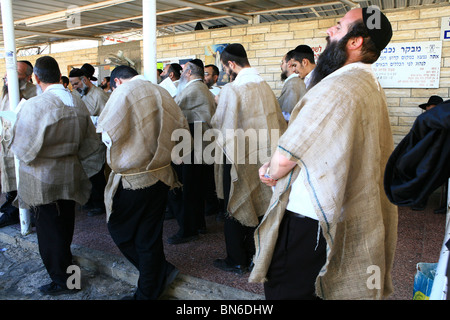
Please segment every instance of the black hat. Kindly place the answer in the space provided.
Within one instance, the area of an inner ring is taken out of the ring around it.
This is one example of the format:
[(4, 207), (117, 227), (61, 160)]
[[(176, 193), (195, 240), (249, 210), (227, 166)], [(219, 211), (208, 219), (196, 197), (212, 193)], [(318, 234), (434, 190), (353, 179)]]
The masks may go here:
[(247, 54), (245, 49), (242, 45), (238, 43), (233, 43), (235, 44), (230, 44), (226, 47), (225, 47), (224, 51), (230, 54), (238, 57), (247, 58)]
[(97, 81), (97, 78), (92, 75), (95, 73), (95, 68), (91, 65), (87, 63), (85, 63), (80, 69), (84, 71), (86, 75), (90, 80)]
[(387, 45), (391, 39), (393, 33), (391, 24), (385, 15), (377, 8), (373, 6), (371, 6), (362, 9), (363, 22), (368, 30), (369, 35), (378, 50), (382, 51)]
[(430, 105), (437, 105), (443, 102), (443, 98), (439, 97), (441, 96), (434, 95), (430, 97), (427, 103), (418, 105), (420, 108), (426, 110), (426, 106), (427, 107)]
[(85, 76), (87, 77), (86, 73), (81, 69), (77, 68), (74, 68), (70, 71), (69, 76), (70, 77), (80, 77)]
[(190, 60), (189, 62), (194, 64), (199, 67), (199, 68), (204, 69), (204, 65), (203, 62), (199, 59), (192, 59), (194, 60)]

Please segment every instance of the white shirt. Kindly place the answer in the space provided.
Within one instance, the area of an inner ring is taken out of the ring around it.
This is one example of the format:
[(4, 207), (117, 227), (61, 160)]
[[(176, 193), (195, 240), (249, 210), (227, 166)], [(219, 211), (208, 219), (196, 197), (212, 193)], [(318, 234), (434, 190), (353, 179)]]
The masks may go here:
[(254, 82), (263, 82), (264, 80), (259, 74), (257, 70), (254, 68), (249, 67), (247, 68), (243, 68), (238, 74), (235, 79), (232, 83), (234, 86), (238, 86), (243, 85), (247, 83)]
[(317, 220), (318, 218), (313, 205), (312, 200), (306, 187), (303, 182), (304, 180), (302, 176), (304, 170), (301, 170), (298, 177), (292, 184), (288, 202), (286, 209), (293, 212), (298, 214), (304, 216)]
[(312, 71), (305, 76), (304, 81), (306, 88), (309, 89), (310, 84), (312, 77), (312, 75), (314, 71), (314, 68)]
[(48, 86), (45, 90), (45, 92), (49, 92), (56, 96), (57, 97), (67, 106), (73, 107), (74, 106), (73, 97), (69, 90), (67, 91), (62, 84), (53, 84)]

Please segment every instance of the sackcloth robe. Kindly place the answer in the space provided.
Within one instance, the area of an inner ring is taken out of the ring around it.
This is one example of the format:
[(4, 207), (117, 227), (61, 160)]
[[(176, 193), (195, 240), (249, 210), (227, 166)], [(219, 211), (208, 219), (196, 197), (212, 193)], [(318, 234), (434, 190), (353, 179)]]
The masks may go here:
[(65, 93), (70, 99), (70, 105), (55, 94), (55, 89), (65, 92), (63, 86), (58, 83), (49, 87), (41, 94), (26, 101), (19, 112), (12, 133), (10, 148), (19, 160), (19, 177), (18, 198), (20, 206), (27, 209), (59, 200), (72, 200), (81, 204), (86, 203), (90, 194), (91, 184), (88, 178), (89, 168), (83, 168), (83, 162), (93, 156), (102, 145), (96, 133), (88, 111), (83, 102), (69, 93)]
[(141, 76), (137, 76), (117, 87), (112, 93), (99, 119), (97, 132), (102, 133), (102, 138), (107, 147), (107, 162), (111, 170), (105, 190), (105, 203), (108, 222), (112, 211), (112, 200), (121, 181), (124, 189), (136, 190), (151, 186), (160, 181), (172, 188), (180, 186), (176, 175), (171, 165), (171, 152), (177, 141), (171, 141), (172, 132), (177, 129), (190, 130), (187, 122), (180, 109), (167, 90), (146, 80)]
[[(91, 116), (91, 119), (95, 127), (97, 126), (98, 119), (106, 104), (108, 100), (110, 95), (108, 94), (102, 89), (96, 86), (92, 86), (86, 94), (81, 96), (77, 90), (73, 90), (72, 92), (75, 96), (79, 96), (86, 106)], [(101, 164), (99, 170), (93, 174), (98, 173), (101, 169), (106, 160), (106, 148), (104, 144), (102, 144), (95, 157), (91, 157), (91, 161)], [(91, 164), (98, 166), (94, 163)]]
[(286, 79), (283, 85), (281, 93), (278, 99), (282, 112), (290, 114), (294, 108), (306, 92), (306, 87), (304, 81), (297, 75), (299, 74), (294, 74)]
[(82, 96), (82, 99), (89, 111), (91, 115), (92, 116), (97, 117), (100, 115), (104, 108), (110, 96), (102, 89), (96, 86), (92, 86), (86, 94)]
[[(1, 152), (0, 161), (1, 183), (1, 191), (4, 192), (16, 191), (17, 189), (16, 181), (15, 162), (14, 155), (8, 147), (11, 137), (11, 122), (3, 118), (1, 120), (2, 127), (1, 136)], [(37, 95), (37, 87), (31, 83), (27, 82), (19, 91), (20, 95), (20, 99), (28, 99)], [(0, 107), (0, 111), (11, 111), (9, 103), (9, 95), (5, 94), (2, 98)]]
[[(268, 84), (263, 80), (246, 82), (242, 83), (238, 82), (241, 71), (234, 81), (224, 86), (221, 91), (217, 108), (212, 120), (212, 126), (216, 132), (216, 141), (220, 155), (224, 154), (231, 165), (231, 186), (228, 205), (226, 212), (245, 226), (254, 227), (259, 223), (258, 217), (262, 216), (265, 212), (272, 194), (271, 188), (261, 183), (259, 179), (258, 171), (262, 164), (270, 159), (272, 149), (276, 146), (276, 141), (286, 129), (287, 125), (284, 119), (276, 97)], [(223, 197), (222, 175), (224, 170), (218, 165), (219, 170), (215, 170), (216, 180), (216, 189), (219, 197)], [(245, 138), (245, 152), (239, 152), (241, 139), (235, 139), (236, 129), (251, 137), (254, 132), (253, 144), (249, 139)], [(251, 68), (243, 68), (247, 73), (256, 71), (246, 70)]]
[(175, 101), (178, 105), (186, 118), (188, 123), (201, 122), (205, 123), (209, 129), (211, 126), (211, 118), (215, 111), (216, 106), (214, 96), (203, 81), (199, 80), (193, 80), (175, 97)]
[[(289, 174), (278, 180), (269, 206), (260, 225), (255, 232), (256, 253), (254, 257), (255, 266), (249, 278), (249, 282), (265, 282), (278, 234), (279, 226), (284, 214), (293, 180), (301, 179), (310, 194), (321, 231), (327, 242), (327, 260), (316, 280), (316, 294), (323, 299), (382, 299), (393, 291), (391, 274), (397, 238), (398, 208), (389, 202), (383, 188), (383, 174), (386, 163), (393, 149), (393, 142), (385, 95), (369, 65), (358, 63), (352, 63), (337, 70), (312, 88), (308, 92), (294, 109), (289, 127), (279, 140), (278, 151), (292, 161), (296, 161), (297, 165)], [(369, 278), (375, 271), (379, 271), (378, 289)]]
[[(211, 119), (216, 109), (215, 97), (210, 91), (204, 82), (200, 80), (193, 80), (187, 84), (180, 94), (179, 94), (174, 98), (187, 120), (188, 124), (201, 123), (202, 133), (201, 131), (202, 136), (205, 131), (211, 128)], [(202, 152), (209, 142), (202, 139)]]

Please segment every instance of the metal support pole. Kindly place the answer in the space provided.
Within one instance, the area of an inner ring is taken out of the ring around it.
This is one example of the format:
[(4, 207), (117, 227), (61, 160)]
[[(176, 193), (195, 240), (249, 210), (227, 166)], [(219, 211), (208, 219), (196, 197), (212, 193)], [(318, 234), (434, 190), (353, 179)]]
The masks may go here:
[(143, 16), (143, 57), (144, 77), (148, 80), (157, 85), (157, 74), (156, 33), (156, 0), (142, 0)]
[[(5, 56), (5, 63), (8, 81), (8, 87), (9, 103), (11, 111), (15, 111), (20, 101), (19, 86), (17, 68), (17, 63), (14, 28), (14, 20), (11, 0), (1, 0), (2, 23), (4, 40)], [(28, 210), (19, 207), (21, 230), (22, 236), (31, 233), (30, 214)], [(18, 188), (19, 182), (19, 160), (15, 157), (16, 184)]]

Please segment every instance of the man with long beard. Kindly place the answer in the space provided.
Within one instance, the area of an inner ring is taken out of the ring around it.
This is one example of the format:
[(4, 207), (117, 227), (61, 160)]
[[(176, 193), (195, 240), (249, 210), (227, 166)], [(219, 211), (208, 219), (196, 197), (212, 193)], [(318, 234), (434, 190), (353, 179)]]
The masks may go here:
[[(0, 212), (3, 213), (0, 218), (0, 227), (11, 225), (19, 222), (19, 209), (12, 204), (17, 195), (17, 190), (14, 155), (10, 150), (8, 146), (11, 138), (10, 130), (11, 128), (11, 124), (7, 119), (1, 119), (2, 123), (1, 144), (0, 170), (1, 174), (1, 191), (5, 193), (6, 200), (0, 208)], [(19, 87), (20, 99), (28, 99), (37, 95), (37, 88), (31, 81), (33, 70), (32, 64), (27, 61), (17, 61), (17, 71), (19, 83)], [(2, 94), (0, 108), (1, 111), (10, 111), (7, 79), (6, 76)]]
[(381, 299), (392, 293), (391, 273), (397, 236), (397, 208), (388, 201), (383, 188), (383, 176), (386, 163), (393, 149), (393, 143), (385, 95), (371, 67), (392, 37), (392, 29), (389, 21), (379, 10), (370, 7), (350, 10), (336, 25), (327, 30), (329, 44), (319, 59), (314, 75), (314, 85), (294, 109), (289, 126), (284, 135), (280, 137), (278, 147), (270, 161), (262, 166), (259, 171), (261, 181), (275, 188), (269, 207), (255, 234), (256, 243), (255, 266), (250, 277), (250, 282), (264, 282), (266, 299)]
[[(81, 99), (85, 104), (91, 116), (91, 118), (95, 126), (97, 125), (97, 121), (109, 98), (109, 95), (100, 88), (94, 85), (91, 80), (96, 81), (98, 78), (93, 77), (94, 69), (90, 64), (85, 64), (80, 68), (75, 68), (70, 71), (69, 75), (69, 79), (72, 85), (73, 90), (73, 94), (81, 96)], [(91, 196), (84, 208), (88, 210), (88, 216), (93, 216), (100, 215), (105, 213), (104, 196), (104, 192), (106, 185), (105, 167), (106, 157), (106, 147), (103, 146), (98, 152), (97, 158), (95, 161), (100, 169), (97, 173), (89, 177), (92, 185)]]

